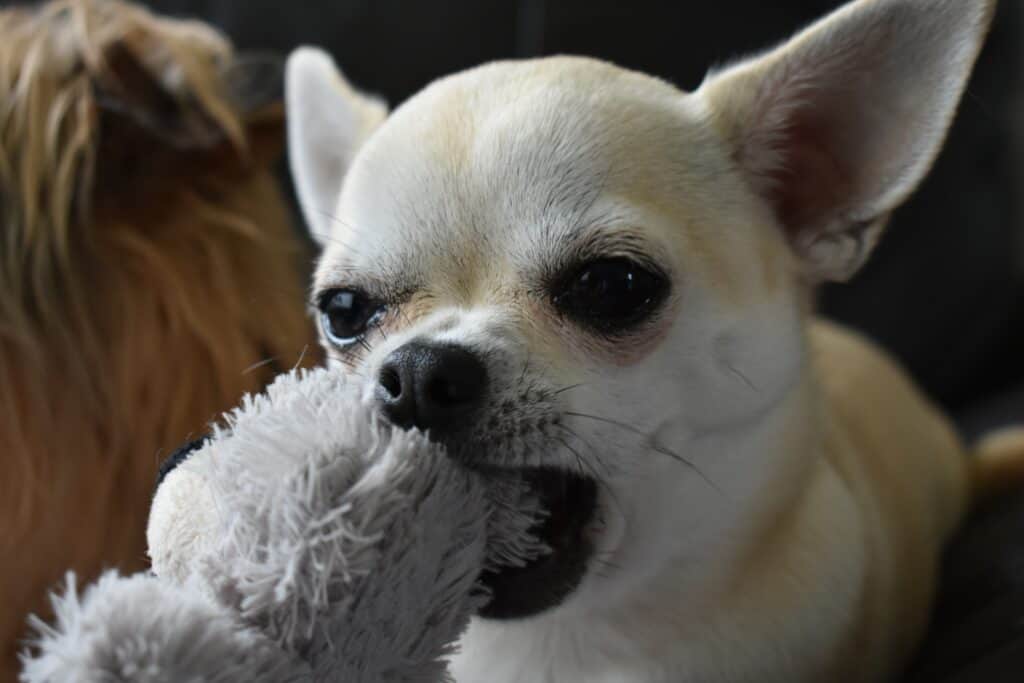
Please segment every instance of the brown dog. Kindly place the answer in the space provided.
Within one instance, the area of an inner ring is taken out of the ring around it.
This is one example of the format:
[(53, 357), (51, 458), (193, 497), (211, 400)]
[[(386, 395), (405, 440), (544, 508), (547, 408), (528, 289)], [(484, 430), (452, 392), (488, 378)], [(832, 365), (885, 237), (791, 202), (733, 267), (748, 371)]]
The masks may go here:
[(40, 7), (0, 12), (0, 406), (0, 656), (0, 680), (10, 680), (26, 612), (44, 609), (43, 594), (70, 568), (88, 577), (107, 565), (136, 570), (143, 563), (146, 512), (160, 455), (200, 431), (212, 417), (267, 381), (273, 366), (289, 367), (299, 362), (312, 334), (303, 308), (304, 255), (270, 168), (284, 140), (281, 106), (256, 108), (243, 102), (231, 79), (243, 71), (227, 42), (205, 25), (157, 18), (142, 9), (112, 0), (59, 0)]

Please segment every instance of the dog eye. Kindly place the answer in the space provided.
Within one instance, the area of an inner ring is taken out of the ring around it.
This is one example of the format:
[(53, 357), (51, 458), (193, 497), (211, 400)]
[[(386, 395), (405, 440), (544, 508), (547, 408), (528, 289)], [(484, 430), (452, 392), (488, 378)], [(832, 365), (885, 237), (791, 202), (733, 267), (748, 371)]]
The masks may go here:
[(379, 322), (385, 311), (385, 306), (360, 291), (345, 289), (327, 291), (320, 299), (321, 320), (323, 329), (330, 342), (338, 346), (348, 346), (359, 340), (375, 323)]
[(553, 300), (555, 307), (565, 315), (604, 333), (623, 331), (649, 317), (663, 300), (668, 292), (668, 282), (665, 277), (625, 257), (614, 257), (591, 261), (572, 271), (555, 293)]

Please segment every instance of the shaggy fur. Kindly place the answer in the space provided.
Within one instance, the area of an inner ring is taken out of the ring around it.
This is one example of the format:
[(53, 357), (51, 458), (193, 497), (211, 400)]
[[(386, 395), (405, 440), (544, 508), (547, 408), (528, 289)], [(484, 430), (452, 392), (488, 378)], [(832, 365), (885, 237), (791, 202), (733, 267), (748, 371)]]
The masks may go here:
[(149, 531), (155, 578), (105, 576), (79, 599), (73, 583), (64, 597), (55, 599), (58, 618), (53, 628), (37, 624), (40, 635), (35, 656), (27, 659), (23, 680), (29, 683), (136, 681), (171, 683), (183, 681), (343, 681), (347, 683), (432, 683), (446, 679), (444, 658), (486, 596), (474, 587), (484, 566), (522, 563), (543, 550), (527, 531), (537, 521), (536, 506), (516, 480), (476, 474), (463, 467), (419, 433), (401, 431), (380, 420), (372, 403), (360, 399), (361, 384), (336, 371), (322, 369), (281, 376), (264, 395), (248, 398), (209, 439), (163, 481), (155, 498)]
[[(303, 308), (303, 255), (269, 166), (280, 150), (283, 121), (279, 106), (254, 107), (242, 100), (231, 79), (243, 69), (226, 41), (204, 25), (160, 19), (139, 8), (110, 0), (59, 0), (40, 7), (0, 12), (0, 406), (0, 558), (0, 658), (10, 666), (26, 612), (40, 608), (43, 594), (70, 568), (89, 578), (106, 565), (135, 570), (144, 560), (144, 519), (160, 456), (269, 378), (268, 359), (285, 368), (298, 362), (311, 336)], [(0, 682), (12, 675), (0, 665)]]

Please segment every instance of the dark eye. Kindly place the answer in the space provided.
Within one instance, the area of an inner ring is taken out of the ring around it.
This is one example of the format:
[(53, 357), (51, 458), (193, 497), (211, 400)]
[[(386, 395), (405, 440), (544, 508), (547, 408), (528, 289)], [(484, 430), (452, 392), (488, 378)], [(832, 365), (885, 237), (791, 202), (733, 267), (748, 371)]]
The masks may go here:
[(625, 257), (592, 260), (573, 270), (556, 289), (553, 299), (555, 307), (565, 315), (600, 332), (609, 333), (624, 331), (648, 318), (664, 299), (668, 291), (668, 282), (666, 277)]
[(359, 340), (373, 324), (379, 321), (386, 309), (383, 304), (356, 290), (339, 289), (326, 292), (320, 299), (320, 307), (323, 330), (331, 343), (340, 346), (347, 346)]

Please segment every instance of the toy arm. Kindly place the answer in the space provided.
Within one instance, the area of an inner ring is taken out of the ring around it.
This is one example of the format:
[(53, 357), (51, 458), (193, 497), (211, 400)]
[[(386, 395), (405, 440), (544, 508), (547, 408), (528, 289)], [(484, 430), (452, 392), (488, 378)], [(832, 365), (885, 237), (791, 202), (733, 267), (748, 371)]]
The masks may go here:
[(227, 683), (231, 682), (278, 683), (301, 678), (308, 669), (305, 663), (289, 656), (256, 630), (247, 626), (231, 611), (204, 598), (200, 593), (142, 574), (125, 577), (110, 571), (79, 594), (74, 575), (69, 573), (64, 594), (52, 596), (55, 618), (53, 627), (33, 617), (38, 636), (23, 659), (22, 683)]

